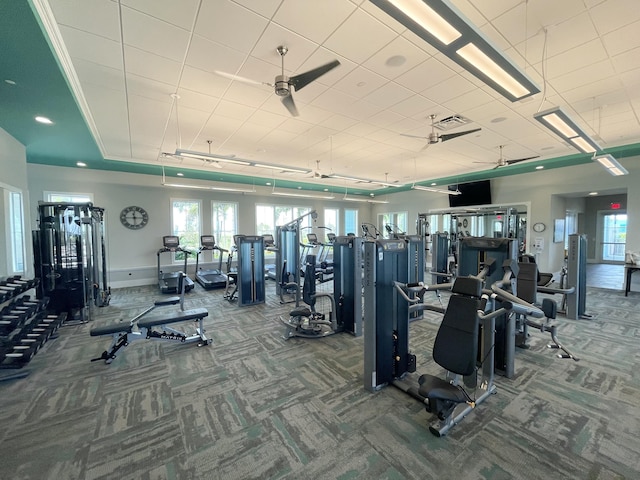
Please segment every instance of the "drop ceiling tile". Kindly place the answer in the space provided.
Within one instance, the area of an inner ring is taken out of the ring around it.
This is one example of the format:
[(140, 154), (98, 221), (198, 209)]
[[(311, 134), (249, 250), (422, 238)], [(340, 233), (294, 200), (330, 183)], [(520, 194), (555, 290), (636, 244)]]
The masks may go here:
[(270, 23), (262, 34), (251, 53), (252, 56), (271, 64), (277, 67), (279, 74), (282, 66), (282, 58), (276, 49), (280, 46), (285, 46), (288, 50), (284, 58), (285, 73), (291, 76), (297, 73), (302, 73), (300, 67), (314, 51), (318, 49), (318, 45), (306, 38), (275, 23)]
[(436, 110), (436, 104), (422, 96), (417, 94), (416, 94), (388, 108), (401, 115), (414, 118), (419, 117), (421, 118), (428, 117), (429, 113)]
[(475, 85), (461, 75), (457, 75), (426, 89), (421, 92), (422, 95), (431, 100), (443, 104), (449, 100), (476, 89)]
[(488, 94), (481, 89), (475, 88), (456, 97), (446, 101), (442, 102), (442, 105), (451, 111), (454, 111), (464, 115), (467, 110), (486, 105), (494, 101), (493, 97)]
[[(324, 47), (337, 52), (356, 63), (361, 64), (383, 47), (392, 41), (396, 35), (391, 29), (369, 14), (358, 8), (324, 43)], [(366, 35), (360, 34), (367, 31)]]
[(186, 30), (191, 30), (194, 21), (198, 6), (198, 0), (181, 0), (178, 3), (173, 0), (121, 0), (122, 4), (128, 7), (139, 11), (151, 16), (172, 24)]
[(594, 6), (590, 13), (597, 30), (602, 35), (612, 32), (631, 23), (640, 20), (640, 9), (637, 0), (610, 0)]
[(580, 69), (573, 71), (549, 81), (557, 90), (568, 92), (577, 88), (610, 78), (614, 76), (611, 61), (608, 59), (603, 61), (588, 65)]
[(122, 53), (119, 42), (97, 35), (65, 26), (60, 26), (60, 31), (64, 40), (65, 47), (70, 56), (75, 59), (80, 59), (111, 68), (123, 70)]
[(538, 19), (540, 24), (547, 27), (553, 27), (572, 19), (584, 12), (585, 8), (583, 0), (563, 0), (561, 3), (556, 0), (537, 0), (534, 2), (529, 2), (528, 7), (528, 15), (532, 16)]
[[(233, 0), (237, 3), (244, 6), (249, 9), (267, 18), (272, 18), (280, 6), (283, 0)], [(217, 0), (205, 0), (210, 2), (214, 2)]]
[(185, 64), (208, 72), (220, 71), (230, 74), (235, 74), (239, 70), (246, 58), (246, 55), (239, 51), (223, 45), (213, 42), (202, 37), (195, 35), (192, 39), (186, 59)]
[(165, 132), (166, 120), (168, 118), (171, 106), (170, 102), (162, 102), (134, 95), (128, 96), (128, 108), (130, 124), (131, 139), (132, 143), (141, 143), (149, 145), (160, 145), (162, 140), (163, 133)]
[(227, 89), (229, 87), (230, 81), (222, 77), (200, 69), (186, 65), (184, 68), (181, 78), (179, 89), (185, 89), (216, 97), (221, 97)]
[(326, 40), (344, 20), (355, 10), (356, 6), (346, 0), (324, 0), (320, 2), (301, 2), (297, 0), (284, 0), (281, 6), (273, 17), (273, 21), (290, 30), (295, 31), (314, 42), (320, 44)]
[(383, 108), (389, 108), (413, 96), (413, 92), (393, 82), (391, 82), (382, 86), (362, 99), (365, 101)]
[(427, 59), (428, 55), (422, 50), (413, 45), (412, 43), (402, 37), (397, 37), (367, 60), (363, 65), (367, 68), (389, 79), (393, 79), (407, 72)]
[(80, 2), (71, 2), (67, 0), (50, 0), (49, 3), (53, 11), (56, 22), (60, 25), (67, 26), (115, 41), (120, 42), (120, 31), (118, 11), (118, 6), (116, 2), (100, 0), (87, 0)]
[(415, 92), (420, 92), (430, 87), (440, 83), (457, 75), (452, 69), (442, 63), (437, 59), (432, 57), (412, 69), (406, 73), (396, 78), (395, 81), (399, 84)]
[[(481, 25), (483, 17), (484, 18), (490, 21), (505, 14), (521, 4), (521, 0), (506, 0), (498, 2), (494, 2), (490, 0), (468, 0), (468, 2), (463, 2), (459, 0), (455, 0), (453, 3), (470, 19), (477, 25)], [(476, 10), (475, 11), (468, 7), (463, 6), (466, 4), (471, 4)]]
[(128, 95), (135, 95), (160, 102), (165, 103), (172, 103), (171, 93), (175, 93), (175, 88), (173, 85), (157, 81), (149, 78), (136, 75), (129, 73), (131, 74), (127, 74), (127, 91)]
[(248, 106), (256, 109), (262, 106), (268, 98), (274, 95), (272, 88), (267, 86), (256, 86), (248, 85), (238, 82), (233, 82), (228, 87), (224, 94), (224, 98), (230, 101)]
[(178, 93), (180, 97), (178, 100), (178, 107), (180, 111), (185, 108), (202, 111), (209, 113), (219, 104), (220, 98), (213, 96), (206, 95), (201, 93), (186, 89), (179, 89)]
[(323, 47), (320, 47), (307, 58), (299, 68), (299, 72), (305, 72), (326, 64), (334, 60), (338, 60), (340, 64), (339, 66), (322, 75), (318, 81), (322, 82), (323, 84), (331, 86), (340, 81), (357, 67), (357, 64), (341, 56), (337, 55), (331, 51)]
[(244, 53), (250, 53), (268, 24), (268, 20), (262, 16), (230, 0), (203, 1), (195, 28), (195, 33), (216, 43), (227, 46)]
[(640, 67), (640, 46), (635, 48), (627, 51), (613, 57), (612, 61), (616, 72), (620, 73), (625, 72), (629, 70), (633, 70)]
[[(376, 125), (382, 128), (387, 127), (405, 118), (398, 114), (389, 110), (385, 110), (378, 113), (370, 118), (369, 121), (371, 124)], [(390, 132), (390, 134), (395, 134), (395, 132)]]
[(253, 113), (249, 120), (250, 122), (255, 124), (264, 126), (272, 129), (276, 129), (280, 124), (287, 120), (288, 116), (289, 115), (285, 116), (287, 110), (283, 110), (283, 114), (280, 115), (258, 110)]
[(75, 72), (84, 90), (85, 85), (96, 86), (125, 93), (124, 82), (124, 75), (122, 70), (111, 68), (88, 61), (80, 59), (73, 59)]
[(320, 125), (328, 127), (335, 129), (340, 132), (344, 131), (356, 124), (357, 124), (357, 120), (353, 119), (353, 118), (338, 114), (335, 114), (330, 117), (324, 121), (319, 123)]
[(144, 14), (127, 7), (122, 7), (123, 38), (125, 44), (180, 62), (184, 61), (185, 53), (189, 39), (189, 32), (173, 25)]
[(388, 80), (366, 68), (362, 67), (357, 67), (332, 87), (332, 91), (339, 91), (350, 95), (355, 98), (362, 98), (383, 85), (388, 82)]
[(546, 65), (546, 72), (547, 78), (552, 79), (564, 74), (607, 59), (608, 55), (602, 44), (601, 40), (598, 38), (564, 52), (548, 59)]
[(615, 56), (639, 46), (640, 41), (638, 33), (640, 30), (640, 21), (635, 21), (635, 22), (615, 30), (603, 36), (605, 47), (611, 56)]
[(127, 73), (147, 78), (173, 86), (174, 92), (177, 85), (179, 76), (181, 69), (181, 63), (173, 61), (165, 57), (163, 57), (128, 46), (125, 46), (125, 61), (127, 69)]
[(230, 118), (244, 122), (248, 120), (256, 111), (256, 109), (242, 104), (226, 100), (221, 100), (215, 107), (215, 114), (216, 116), (220, 115), (226, 118)]

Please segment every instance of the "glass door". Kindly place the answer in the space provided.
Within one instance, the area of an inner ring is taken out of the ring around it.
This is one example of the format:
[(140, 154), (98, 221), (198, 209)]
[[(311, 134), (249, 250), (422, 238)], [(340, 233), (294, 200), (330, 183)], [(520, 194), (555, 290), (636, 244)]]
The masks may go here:
[(602, 261), (609, 262), (624, 262), (626, 237), (627, 217), (627, 213), (608, 213), (603, 215), (602, 230)]

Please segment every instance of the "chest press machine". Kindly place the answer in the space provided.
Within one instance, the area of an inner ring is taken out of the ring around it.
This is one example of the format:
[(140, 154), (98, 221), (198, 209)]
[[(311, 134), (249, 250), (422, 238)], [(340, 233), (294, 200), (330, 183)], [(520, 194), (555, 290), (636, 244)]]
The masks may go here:
[[(92, 328), (90, 332), (90, 336), (111, 336), (112, 340), (108, 349), (103, 352), (101, 356), (90, 360), (95, 361), (104, 360), (106, 364), (110, 364), (116, 357), (117, 351), (135, 341), (147, 339), (191, 343), (197, 342), (198, 346), (210, 345), (211, 341), (206, 337), (203, 325), (203, 319), (209, 315), (206, 308), (199, 308), (184, 310), (184, 273), (179, 280), (179, 288), (181, 295), (159, 300), (129, 321)], [(157, 307), (172, 305), (180, 304), (180, 311), (143, 318)], [(169, 325), (193, 320), (197, 325), (194, 333), (190, 334), (173, 328)], [(137, 325), (137, 330), (133, 329)]]

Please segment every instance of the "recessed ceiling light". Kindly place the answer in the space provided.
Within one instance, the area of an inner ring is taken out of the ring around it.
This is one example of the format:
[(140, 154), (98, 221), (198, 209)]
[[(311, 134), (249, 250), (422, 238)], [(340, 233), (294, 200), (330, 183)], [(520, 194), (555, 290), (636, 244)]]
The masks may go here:
[(432, 182), (431, 185), (431, 186), (435, 186), (438, 184), (436, 182)]
[(587, 195), (592, 196), (598, 195), (598, 192), (591, 192)]
[(75, 164), (79, 167), (85, 167), (88, 165), (84, 162), (79, 161)]
[(541, 170), (545, 168), (543, 167), (545, 166), (539, 165), (534, 168), (537, 170)]
[(272, 183), (270, 182), (266, 182), (267, 187), (268, 186), (272, 185)]
[(10, 85), (16, 85), (16, 82), (12, 80), (8, 79), (5, 79), (4, 82)]
[(36, 115), (35, 120), (40, 123), (50, 125), (54, 123), (48, 118), (43, 116), (42, 116), (37, 116)]
[(297, 187), (298, 189), (302, 189), (302, 187), (300, 186)]
[(183, 173), (179, 172), (178, 171), (177, 176), (183, 177), (185, 175)]
[(323, 189), (323, 191), (328, 192), (329, 190), (330, 189), (327, 188)]

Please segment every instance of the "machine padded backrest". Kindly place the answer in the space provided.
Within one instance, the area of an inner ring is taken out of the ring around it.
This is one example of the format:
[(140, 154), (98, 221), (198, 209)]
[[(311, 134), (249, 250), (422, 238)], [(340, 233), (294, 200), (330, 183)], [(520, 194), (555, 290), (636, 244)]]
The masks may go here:
[(452, 292), (455, 294), (459, 294), (467, 296), (475, 297), (479, 298), (482, 293), (482, 281), (477, 278), (469, 276), (470, 277), (457, 277), (452, 288)]
[[(450, 297), (449, 303), (434, 343), (433, 354), (434, 361), (447, 370), (460, 375), (471, 375), (475, 370), (478, 351), (479, 322), (477, 316), (477, 310), (479, 306), (479, 298), (455, 294)], [(459, 276), (456, 282), (461, 279)]]
[(518, 264), (519, 266), (519, 271), (517, 277), (517, 296), (529, 303), (535, 303), (536, 299), (538, 271), (536, 264), (531, 262), (522, 262)]

